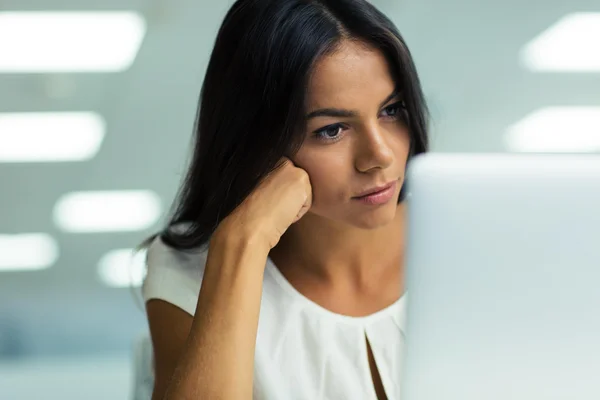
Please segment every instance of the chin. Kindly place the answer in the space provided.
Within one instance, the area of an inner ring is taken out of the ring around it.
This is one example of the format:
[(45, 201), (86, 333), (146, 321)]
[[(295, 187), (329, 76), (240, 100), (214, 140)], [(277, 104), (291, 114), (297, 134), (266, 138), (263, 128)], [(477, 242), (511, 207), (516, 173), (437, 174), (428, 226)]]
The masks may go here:
[(375, 230), (386, 226), (395, 220), (398, 212), (398, 206), (403, 203), (398, 203), (398, 197), (396, 196), (391, 200), (382, 206), (374, 207), (347, 203), (334, 206), (330, 206), (326, 208), (314, 207), (302, 218), (306, 221), (316, 218), (329, 221), (340, 226), (347, 226), (367, 230)]
[(352, 216), (347, 222), (351, 225), (361, 229), (372, 230), (384, 227), (391, 223), (395, 220), (397, 209), (397, 205), (395, 201), (387, 204), (384, 207)]

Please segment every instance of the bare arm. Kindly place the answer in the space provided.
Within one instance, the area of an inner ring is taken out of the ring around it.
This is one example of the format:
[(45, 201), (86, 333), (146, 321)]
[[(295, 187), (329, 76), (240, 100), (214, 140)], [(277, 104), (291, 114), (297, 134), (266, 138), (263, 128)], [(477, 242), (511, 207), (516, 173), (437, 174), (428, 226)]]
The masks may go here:
[(183, 352), (190, 332), (193, 319), (191, 315), (176, 306), (161, 300), (153, 299), (147, 302), (146, 306), (152, 341), (154, 356), (154, 386), (152, 400), (161, 400), (163, 399), (179, 358)]
[(205, 398), (214, 399), (252, 399), (254, 354), (264, 270), (269, 248), (240, 235), (222, 234), (214, 237), (210, 244), (204, 276), (194, 319), (183, 311), (160, 301), (148, 303), (148, 315), (154, 344), (156, 379), (153, 400), (181, 400)]
[(264, 270), (269, 252), (292, 223), (302, 218), (312, 204), (312, 190), (307, 172), (294, 166), (290, 159), (283, 159), (278, 168), (261, 181), (260, 185), (228, 216), (219, 225), (211, 239), (204, 275), (194, 318), (182, 316), (183, 311), (167, 306), (164, 302), (148, 303), (148, 312), (156, 360), (156, 379), (154, 400), (192, 400), (200, 399), (223, 400), (247, 400), (252, 399), (254, 356)]

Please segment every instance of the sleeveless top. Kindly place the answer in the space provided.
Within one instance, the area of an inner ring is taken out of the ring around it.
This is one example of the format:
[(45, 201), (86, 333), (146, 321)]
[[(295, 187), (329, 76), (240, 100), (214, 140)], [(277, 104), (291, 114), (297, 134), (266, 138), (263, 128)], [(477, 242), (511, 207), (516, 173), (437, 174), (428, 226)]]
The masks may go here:
[[(368, 360), (367, 340), (370, 345), (388, 400), (399, 400), (403, 350), (405, 337), (404, 332), (406, 295), (387, 308), (365, 317), (353, 317), (337, 314), (322, 307), (301, 294), (289, 283), (269, 257), (266, 264), (256, 343), (254, 377), (254, 400), (377, 400)], [(207, 247), (192, 251), (178, 251), (167, 246), (157, 237), (149, 248), (147, 254), (147, 273), (142, 288), (144, 300), (159, 299), (178, 307), (193, 316), (195, 311), (207, 256)]]

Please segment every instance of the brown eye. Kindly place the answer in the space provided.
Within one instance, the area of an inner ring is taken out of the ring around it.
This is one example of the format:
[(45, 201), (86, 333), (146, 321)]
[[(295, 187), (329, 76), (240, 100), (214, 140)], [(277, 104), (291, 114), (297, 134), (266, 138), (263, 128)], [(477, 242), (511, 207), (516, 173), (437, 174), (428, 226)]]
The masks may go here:
[(335, 125), (330, 125), (317, 130), (314, 134), (317, 139), (325, 141), (334, 141), (338, 140), (341, 136), (343, 129), (342, 125), (338, 124), (333, 124)]
[(403, 102), (398, 102), (391, 105), (390, 105), (383, 109), (384, 117), (392, 118), (396, 118), (401, 117), (405, 109)]

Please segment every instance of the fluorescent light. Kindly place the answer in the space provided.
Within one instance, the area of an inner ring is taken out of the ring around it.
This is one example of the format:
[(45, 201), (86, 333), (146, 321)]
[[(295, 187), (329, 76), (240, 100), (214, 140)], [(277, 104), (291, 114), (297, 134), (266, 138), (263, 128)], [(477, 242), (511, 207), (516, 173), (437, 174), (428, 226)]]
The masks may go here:
[(521, 55), (522, 60), (527, 68), (536, 71), (590, 72), (595, 71), (600, 71), (600, 13), (574, 13), (566, 16), (535, 38), (523, 48)]
[(514, 151), (525, 152), (593, 152), (600, 151), (600, 107), (593, 107), (550, 107), (541, 109), (529, 115), (519, 122), (509, 128), (506, 138), (509, 149)]
[(62, 112), (60, 113), (0, 113), (0, 162), (50, 162), (83, 161), (93, 158), (99, 150), (105, 134), (106, 124), (101, 116), (92, 112)]
[(141, 285), (145, 274), (145, 260), (146, 252), (142, 251), (135, 253), (134, 249), (118, 249), (106, 253), (100, 260), (98, 264), (98, 274), (102, 282), (111, 287), (129, 287)]
[(150, 191), (139, 190), (141, 191), (107, 191), (77, 192), (66, 194), (58, 200), (54, 209), (54, 221), (62, 230), (70, 232), (103, 232), (126, 231), (136, 231), (148, 228), (155, 224), (160, 216), (161, 210), (160, 200), (156, 194)]
[(25, 12), (0, 12), (0, 72), (9, 73), (72, 72), (116, 72), (128, 69), (134, 61), (146, 31), (146, 22), (139, 14), (132, 12), (79, 12), (75, 11), (59, 12)]
[(0, 234), (0, 271), (42, 270), (50, 267), (57, 261), (59, 252), (57, 242), (49, 235), (42, 233), (28, 233), (24, 234), (14, 234), (12, 235)]

